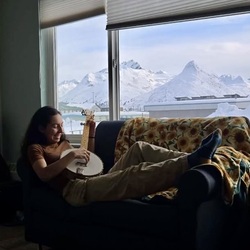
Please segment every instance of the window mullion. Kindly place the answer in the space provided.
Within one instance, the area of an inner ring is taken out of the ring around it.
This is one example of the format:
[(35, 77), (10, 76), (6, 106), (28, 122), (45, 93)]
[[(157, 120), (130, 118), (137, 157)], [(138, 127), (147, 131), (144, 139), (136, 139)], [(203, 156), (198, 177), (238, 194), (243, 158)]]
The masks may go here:
[(108, 31), (108, 55), (109, 87), (109, 110), (110, 120), (119, 120), (120, 116), (120, 84), (119, 63), (119, 31)]

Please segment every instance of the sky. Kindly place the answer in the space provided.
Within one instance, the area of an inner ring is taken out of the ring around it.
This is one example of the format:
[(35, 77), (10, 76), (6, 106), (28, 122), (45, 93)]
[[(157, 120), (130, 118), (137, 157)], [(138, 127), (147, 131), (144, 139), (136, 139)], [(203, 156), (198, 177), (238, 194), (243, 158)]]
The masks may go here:
[[(141, 28), (127, 29), (120, 31), (119, 37), (120, 43), (120, 62), (127, 61), (132, 59), (136, 61), (144, 68), (156, 71), (163, 70), (173, 75), (178, 74), (189, 61), (194, 60), (202, 67), (208, 69), (210, 73), (218, 74), (219, 75), (224, 74), (239, 75), (250, 82), (250, 14), (246, 14), (235, 16), (177, 23), (152, 26)], [(107, 41), (106, 20), (106, 16), (100, 16), (81, 21), (59, 26), (57, 29), (57, 46), (58, 83), (67, 80), (75, 79), (80, 81), (87, 73), (99, 71), (107, 67), (108, 54), (107, 53)]]

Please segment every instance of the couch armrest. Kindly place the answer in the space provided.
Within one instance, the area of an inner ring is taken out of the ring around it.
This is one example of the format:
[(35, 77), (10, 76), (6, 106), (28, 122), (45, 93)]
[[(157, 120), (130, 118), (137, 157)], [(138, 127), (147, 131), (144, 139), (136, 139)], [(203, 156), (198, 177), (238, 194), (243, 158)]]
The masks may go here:
[(215, 166), (208, 164), (203, 164), (195, 167), (189, 170), (182, 175), (179, 185), (178, 189), (178, 193), (179, 201), (185, 206), (189, 206), (193, 207), (198, 205), (202, 202), (221, 196), (222, 181), (222, 177), (220, 172)]
[[(197, 212), (202, 205), (208, 202), (209, 203), (215, 201), (222, 201), (221, 193), (222, 181), (222, 177), (220, 172), (213, 165), (205, 164), (204, 165), (200, 165), (185, 172), (182, 176), (180, 180), (178, 188), (179, 214), (181, 234), (181, 238), (183, 245), (187, 246), (187, 249), (197, 249), (196, 245), (196, 234), (197, 224), (199, 225), (201, 221), (205, 221), (207, 225), (212, 218), (207, 217), (197, 218)], [(204, 209), (209, 213), (208, 209)], [(211, 233), (208, 229), (209, 235)]]

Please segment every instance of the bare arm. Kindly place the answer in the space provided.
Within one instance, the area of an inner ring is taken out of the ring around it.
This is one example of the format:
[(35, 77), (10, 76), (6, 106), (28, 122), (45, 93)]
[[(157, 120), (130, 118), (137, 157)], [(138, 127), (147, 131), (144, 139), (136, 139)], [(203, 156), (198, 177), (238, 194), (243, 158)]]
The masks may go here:
[(44, 159), (40, 159), (34, 162), (32, 166), (34, 170), (38, 176), (42, 181), (48, 181), (55, 177), (59, 174), (75, 159), (83, 159), (87, 161), (88, 163), (89, 159), (89, 153), (90, 152), (85, 149), (75, 149), (60, 159), (51, 164), (47, 165), (46, 161)]

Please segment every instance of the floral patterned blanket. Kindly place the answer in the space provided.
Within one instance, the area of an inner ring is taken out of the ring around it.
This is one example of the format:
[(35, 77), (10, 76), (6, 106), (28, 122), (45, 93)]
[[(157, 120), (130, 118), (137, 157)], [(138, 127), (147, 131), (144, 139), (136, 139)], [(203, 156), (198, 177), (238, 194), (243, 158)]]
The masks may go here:
[[(223, 134), (221, 147), (217, 149), (215, 156), (213, 160), (213, 165), (220, 170), (224, 183), (223, 194), (226, 202), (232, 204), (235, 194), (242, 192), (247, 194), (249, 189), (250, 181), (250, 121), (245, 117), (228, 117), (200, 118), (173, 118), (165, 119), (147, 118), (139, 117), (126, 121), (120, 131), (117, 139), (115, 151), (115, 161), (117, 161), (128, 149), (134, 142), (141, 140), (173, 150), (188, 152), (192, 152), (198, 148), (203, 138), (204, 138), (217, 128), (221, 129)], [(174, 187), (159, 194), (167, 198), (174, 198), (177, 190)]]

